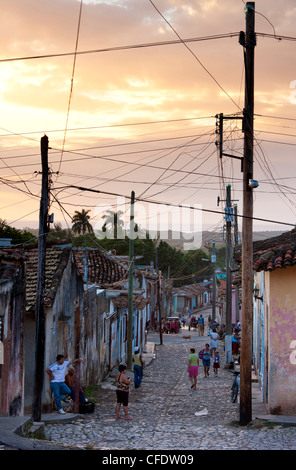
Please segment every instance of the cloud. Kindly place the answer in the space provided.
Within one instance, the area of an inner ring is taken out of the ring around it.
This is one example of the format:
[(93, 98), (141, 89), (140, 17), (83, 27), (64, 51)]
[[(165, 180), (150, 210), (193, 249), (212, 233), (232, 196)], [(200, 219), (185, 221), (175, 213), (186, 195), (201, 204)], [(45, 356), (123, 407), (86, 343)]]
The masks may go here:
[[(203, 130), (215, 132), (215, 118), (205, 122), (180, 122), (140, 127), (139, 122), (211, 116), (241, 111), (244, 105), (244, 70), (243, 49), (236, 37), (187, 43), (194, 56), (183, 44), (131, 49), (76, 56), (76, 62), (65, 149), (74, 149), (112, 144), (122, 145), (145, 138), (155, 141), (160, 137), (182, 135), (190, 129), (198, 134)], [(35, 131), (48, 132), (52, 148), (61, 149), (69, 101), (74, 56), (62, 57), (0, 63), (0, 127), (18, 132)], [(1, 2), (0, 35), (2, 58), (73, 52), (75, 48), (80, 0), (11, 0)], [(83, 2), (78, 51), (82, 51), (175, 40), (177, 36), (149, 1), (129, 0), (85, 1)], [(255, 113), (265, 115), (294, 117), (296, 105), (291, 102), (290, 82), (296, 79), (294, 67), (294, 43), (258, 37), (255, 52)], [(241, 1), (193, 0), (159, 0), (154, 2), (171, 25), (183, 39), (237, 32), (245, 28), (244, 5)], [(294, 35), (295, 9), (293, 0), (276, 1), (256, 0), (256, 31), (273, 34)], [(61, 169), (78, 177), (67, 177), (68, 182), (79, 181), (79, 175), (92, 177), (99, 174), (98, 161), (80, 160), (78, 154), (71, 162), (65, 163), (70, 156), (66, 155)], [(267, 159), (278, 163), (279, 154), (288, 162), (293, 162), (293, 147), (277, 147), (267, 144)], [(129, 192), (133, 178), (137, 187), (149, 170), (145, 167), (130, 173), (129, 182), (118, 185), (124, 193)], [(123, 164), (101, 160), (104, 170), (116, 175), (132, 170), (132, 166), (120, 168)], [(32, 145), (32, 137), (38, 150), (39, 134), (15, 139), (15, 156), (19, 156), (20, 146)], [(204, 164), (205, 170), (218, 175), (216, 155)], [(261, 118), (261, 128), (272, 130), (272, 125), (282, 126), (284, 122)], [(216, 196), (201, 189), (198, 194), (215, 208)], [(24, 160), (15, 158), (15, 171), (22, 172), (38, 169), (38, 167), (23, 167)], [(183, 195), (182, 190), (163, 192), (162, 197), (178, 200)], [(134, 154), (132, 148), (130, 155), (117, 157), (128, 162), (144, 158), (144, 154)], [(175, 157), (176, 153), (158, 162), (169, 167)], [(258, 190), (255, 202), (264, 208), (264, 197)], [(149, 176), (151, 182), (161, 171), (150, 169)], [(187, 148), (187, 154), (198, 155), (199, 149)], [(235, 174), (241, 178), (240, 169), (232, 162)], [(153, 144), (141, 144), (141, 149), (153, 149)], [(11, 148), (12, 137), (5, 137), (5, 144)], [(147, 153), (145, 162), (152, 160), (156, 155)], [(256, 170), (259, 178), (263, 172), (256, 162)], [(104, 188), (112, 190), (112, 183), (104, 182)], [(103, 151), (98, 149), (88, 153), (96, 156)], [(281, 166), (277, 171), (284, 175), (286, 168)], [(58, 160), (58, 156), (52, 152), (51, 161)], [(231, 163), (227, 161), (224, 168), (230, 170)], [(178, 158), (181, 170), (184, 160)], [(207, 153), (202, 153), (200, 158), (207, 158)], [(89, 201), (80, 196), (79, 201)], [(285, 124), (293, 127), (293, 121)], [(95, 184), (92, 178), (88, 183)]]

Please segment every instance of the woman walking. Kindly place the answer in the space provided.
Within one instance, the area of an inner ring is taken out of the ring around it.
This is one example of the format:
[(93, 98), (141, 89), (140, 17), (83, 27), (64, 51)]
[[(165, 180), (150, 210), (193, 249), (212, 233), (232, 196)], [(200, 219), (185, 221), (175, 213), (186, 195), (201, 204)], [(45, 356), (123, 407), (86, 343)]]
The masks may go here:
[(119, 367), (119, 372), (116, 377), (115, 380), (117, 386), (116, 395), (117, 393), (116, 415), (115, 419), (121, 419), (119, 415), (120, 409), (122, 403), (125, 416), (125, 420), (133, 420), (128, 414), (128, 408), (129, 388), (131, 380), (130, 378), (128, 379), (125, 374), (126, 374), (127, 368), (125, 365), (121, 364)]
[(188, 360), (188, 368), (189, 378), (191, 382), (191, 388), (195, 390), (196, 390), (196, 387), (198, 372), (199, 359), (197, 353), (196, 355), (195, 350), (196, 349), (192, 348), (190, 350), (190, 354)]
[(218, 347), (218, 342), (219, 336), (217, 332), (216, 334), (216, 329), (214, 328), (211, 333), (210, 338), (210, 343), (211, 357), (212, 357)]

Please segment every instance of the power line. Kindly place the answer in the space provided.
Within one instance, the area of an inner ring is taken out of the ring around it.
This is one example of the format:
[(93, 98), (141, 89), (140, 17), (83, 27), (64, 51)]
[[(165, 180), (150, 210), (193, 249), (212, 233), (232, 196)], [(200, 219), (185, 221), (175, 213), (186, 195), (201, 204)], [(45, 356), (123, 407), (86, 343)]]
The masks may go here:
[(76, 40), (74, 58), (72, 72), (70, 90), (68, 105), (66, 121), (66, 124), (64, 134), (63, 142), (60, 160), (58, 171), (59, 172), (61, 167), (64, 149), (66, 138), (68, 123), (69, 116), (71, 103), (73, 90), (76, 61), (78, 44), (80, 28), (82, 10), (83, 0), (81, 0), (80, 5), (79, 16), (77, 28)]
[(202, 37), (190, 38), (179, 40), (163, 41), (159, 42), (128, 45), (97, 49), (93, 49), (82, 51), (62, 53), (48, 54), (29, 56), (0, 59), (0, 63), (3, 62), (10, 62), (17, 61), (34, 60), (50, 58), (54, 58), (77, 55), (95, 54), (99, 53), (119, 51), (125, 50), (138, 49), (160, 46), (173, 45), (183, 43), (192, 42), (196, 42), (228, 38), (237, 37), (239, 36), (239, 32), (234, 32), (232, 33), (227, 33)]
[(200, 65), (205, 71), (212, 79), (229, 99), (230, 99), (237, 108), (240, 109), (238, 105), (229, 94), (221, 85), (218, 81), (212, 74), (204, 65), (194, 52), (192, 51), (186, 43), (181, 37), (175, 29), (170, 23), (164, 16), (156, 6), (152, 0), (148, 0), (154, 8), (168, 25), (179, 39), (182, 43), (188, 50), (190, 52)]
[[(137, 201), (143, 202), (150, 203), (148, 204), (164, 205), (186, 209), (201, 211), (202, 212), (213, 213), (221, 215), (225, 215), (224, 212), (192, 206), (184, 205), (173, 203), (164, 202), (147, 199), (136, 198)], [(66, 188), (71, 188), (78, 189), (81, 191), (88, 191), (101, 194), (105, 194), (130, 199), (131, 197), (130, 195), (126, 196), (126, 195), (116, 193), (97, 190), (74, 185), (67, 185), (59, 188), (55, 188), (55, 190)], [(278, 224), (282, 225), (286, 225), (295, 227), (295, 224), (273, 220), (255, 217), (250, 217), (239, 214), (238, 213), (238, 217), (250, 219), (263, 222), (269, 222)]]
[[(196, 117), (186, 118), (172, 119), (164, 120), (146, 121), (142, 121), (131, 123), (112, 124), (96, 126), (92, 126), (72, 128), (68, 129), (69, 132), (85, 130), (103, 129), (110, 128), (137, 126), (157, 124), (167, 123), (182, 122), (186, 121), (199, 120), (214, 119), (215, 117), (213, 114), (208, 116)], [(4, 128), (0, 128), (9, 134), (0, 134), (0, 137), (13, 136), (20, 136), (20, 137), (33, 134), (41, 134), (43, 131), (33, 131), (21, 132), (17, 133)], [(53, 129), (51, 130), (47, 130), (46, 133), (64, 132), (64, 129)], [(37, 142), (36, 139), (29, 139), (35, 142)]]

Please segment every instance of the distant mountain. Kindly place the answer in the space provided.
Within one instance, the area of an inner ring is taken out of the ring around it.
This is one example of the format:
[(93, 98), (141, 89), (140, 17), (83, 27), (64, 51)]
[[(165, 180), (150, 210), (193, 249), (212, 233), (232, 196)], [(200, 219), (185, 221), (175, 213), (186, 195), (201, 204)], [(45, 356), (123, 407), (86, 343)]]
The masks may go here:
[[(202, 240), (201, 249), (205, 249), (207, 250), (211, 248), (214, 240), (217, 249), (218, 249), (225, 245), (225, 238), (226, 234), (221, 232), (202, 231)], [(169, 233), (169, 237), (165, 238), (164, 234), (160, 232), (160, 239), (165, 242), (177, 249), (183, 250), (184, 246), (183, 247), (184, 242), (189, 242), (189, 235), (183, 237), (178, 234)], [(265, 240), (266, 239), (282, 235), (283, 231), (253, 231), (253, 241)]]

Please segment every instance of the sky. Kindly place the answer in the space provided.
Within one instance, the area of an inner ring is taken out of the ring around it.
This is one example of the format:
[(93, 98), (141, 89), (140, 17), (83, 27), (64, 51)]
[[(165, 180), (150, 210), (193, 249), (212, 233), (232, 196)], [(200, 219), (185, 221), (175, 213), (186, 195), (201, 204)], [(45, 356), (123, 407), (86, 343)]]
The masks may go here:
[[(135, 192), (136, 219), (142, 229), (155, 223), (158, 228), (175, 227), (171, 222), (178, 220), (178, 228), (223, 231), (226, 186), (230, 184), (233, 203), (237, 205), (240, 225), (243, 212), (242, 176), (239, 160), (226, 157), (219, 159), (217, 149), (216, 114), (241, 116), (244, 105), (244, 51), (238, 40), (238, 32), (245, 30), (245, 2), (241, 0), (153, 0), (83, 0), (0, 0), (0, 160), (0, 217), (17, 228), (38, 227), (41, 180), (40, 140), (45, 133), (49, 139), (49, 164), (51, 172), (51, 199), (50, 214), (65, 227), (71, 227), (71, 218), (76, 210), (89, 210), (92, 224), (99, 228), (106, 210), (122, 210), (128, 218), (131, 192)], [(295, 38), (296, 8), (293, 0), (256, 0), (255, 29), (257, 36), (255, 55), (254, 177), (260, 184), (254, 191), (254, 230), (291, 230), (295, 224), (296, 206), (296, 164), (294, 155), (296, 142), (296, 99)], [(224, 152), (238, 156), (243, 156), (243, 136), (240, 119), (224, 121)], [(194, 216), (186, 214), (186, 206), (196, 207)], [(97, 193), (69, 187), (76, 186), (102, 191)], [(190, 228), (185, 223), (191, 218)]]

